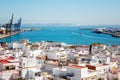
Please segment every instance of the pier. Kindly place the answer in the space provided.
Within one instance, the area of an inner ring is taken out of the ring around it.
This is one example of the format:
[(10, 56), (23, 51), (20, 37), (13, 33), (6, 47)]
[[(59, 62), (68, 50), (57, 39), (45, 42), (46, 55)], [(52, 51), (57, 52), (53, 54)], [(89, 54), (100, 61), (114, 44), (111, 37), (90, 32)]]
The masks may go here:
[(12, 32), (10, 33), (12, 34), (6, 34), (0, 35), (0, 39), (1, 39), (12, 36), (13, 35), (18, 34), (25, 31), (31, 31), (38, 30), (42, 30), (42, 28), (28, 28), (24, 29), (20, 30), (22, 31)]
[(24, 31), (21, 31), (20, 26), (21, 28), (21, 23), (22, 19), (20, 17), (17, 22), (18, 23), (13, 23), (13, 19), (14, 15), (12, 14), (11, 18), (8, 23), (4, 24), (3, 23), (0, 27), (0, 32), (1, 36), (0, 34), (0, 39), (8, 37), (19, 33), (22, 32)]
[(119, 37), (120, 39), (120, 29), (118, 28), (105, 29), (100, 28), (98, 29), (94, 29), (93, 32), (98, 33), (106, 34), (110, 35), (114, 37)]
[(42, 30), (44, 28), (25, 28), (21, 30), (26, 31), (31, 31), (38, 30)]
[(80, 30), (93, 30), (93, 28), (80, 28)]
[(0, 39), (1, 39), (12, 36), (13, 35), (18, 34), (24, 31), (20, 31), (18, 32), (13, 32), (10, 34), (6, 34), (0, 35)]

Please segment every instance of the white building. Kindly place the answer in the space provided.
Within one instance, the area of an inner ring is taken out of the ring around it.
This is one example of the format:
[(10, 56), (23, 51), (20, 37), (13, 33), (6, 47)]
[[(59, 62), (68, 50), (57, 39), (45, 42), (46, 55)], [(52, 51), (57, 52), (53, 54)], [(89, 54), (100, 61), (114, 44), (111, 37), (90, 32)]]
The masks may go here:
[(34, 78), (35, 77), (35, 73), (40, 71), (40, 69), (41, 68), (37, 67), (37, 61), (35, 57), (21, 57), (20, 60), (20, 76), (24, 78), (24, 77), (29, 78)]
[(85, 77), (87, 77), (88, 73), (88, 68), (86, 67), (74, 65), (69, 66), (67, 68), (67, 72), (69, 73), (73, 73), (75, 75), (69, 79), (73, 80), (80, 80)]
[(12, 43), (10, 43), (8, 44), (8, 48), (10, 48), (14, 49), (19, 48), (23, 50), (24, 50), (28, 47), (26, 47), (26, 43), (14, 42)]
[(61, 76), (56, 79), (58, 80), (62, 80), (63, 77), (67, 79), (68, 78), (71, 80), (82, 80), (83, 78), (88, 76), (88, 68), (86, 67), (75, 65), (70, 65), (68, 66), (64, 67), (66, 68), (53, 68), (53, 75), (56, 75)]
[(53, 52), (48, 52), (46, 53), (47, 59), (55, 60), (59, 60), (61, 57), (62, 56), (67, 56), (69, 54), (65, 51), (61, 51), (55, 52), (57, 51)]

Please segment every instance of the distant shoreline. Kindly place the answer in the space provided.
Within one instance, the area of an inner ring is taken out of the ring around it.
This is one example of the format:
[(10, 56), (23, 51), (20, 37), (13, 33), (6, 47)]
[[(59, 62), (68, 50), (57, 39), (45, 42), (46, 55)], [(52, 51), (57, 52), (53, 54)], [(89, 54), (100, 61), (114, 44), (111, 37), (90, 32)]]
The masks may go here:
[(96, 28), (98, 29), (94, 29), (93, 32), (96, 33), (107, 34), (112, 36), (113, 37), (120, 38), (120, 28), (117, 29), (117, 28), (112, 29), (114, 28), (109, 29), (105, 28)]

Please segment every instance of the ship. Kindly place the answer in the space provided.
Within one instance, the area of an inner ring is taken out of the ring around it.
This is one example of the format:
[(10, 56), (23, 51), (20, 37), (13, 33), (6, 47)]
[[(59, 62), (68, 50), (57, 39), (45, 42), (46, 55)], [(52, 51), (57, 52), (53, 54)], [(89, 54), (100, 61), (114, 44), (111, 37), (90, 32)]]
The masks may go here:
[(83, 35), (81, 32), (80, 35)]
[(120, 34), (112, 34), (113, 37), (120, 37)]
[(32, 27), (30, 31), (34, 31), (34, 29)]
[(100, 28), (98, 29), (94, 29), (93, 32), (98, 33), (103, 33), (103, 30), (105, 29)]

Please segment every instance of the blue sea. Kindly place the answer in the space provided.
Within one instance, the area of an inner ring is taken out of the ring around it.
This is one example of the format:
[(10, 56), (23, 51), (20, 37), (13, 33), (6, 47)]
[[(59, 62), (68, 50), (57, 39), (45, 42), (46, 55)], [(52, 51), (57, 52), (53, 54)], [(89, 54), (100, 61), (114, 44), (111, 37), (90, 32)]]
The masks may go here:
[[(113, 45), (115, 44), (120, 45), (120, 38), (116, 38), (111, 36), (112, 35), (102, 34), (98, 34), (94, 33), (90, 30), (80, 30), (80, 28), (95, 28), (92, 26), (37, 26), (31, 25), (33, 26), (28, 25), (30, 26), (22, 26), (22, 28), (42, 28), (42, 30), (27, 31), (11, 36), (0, 40), (0, 42), (9, 42), (18, 41), (22, 39), (29, 39), (30, 42), (43, 41), (48, 41), (61, 42), (65, 42), (67, 44), (83, 45), (89, 45), (93, 43), (102, 43), (108, 45)], [(99, 27), (103, 27), (105, 26), (101, 26)]]

